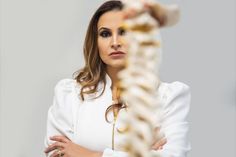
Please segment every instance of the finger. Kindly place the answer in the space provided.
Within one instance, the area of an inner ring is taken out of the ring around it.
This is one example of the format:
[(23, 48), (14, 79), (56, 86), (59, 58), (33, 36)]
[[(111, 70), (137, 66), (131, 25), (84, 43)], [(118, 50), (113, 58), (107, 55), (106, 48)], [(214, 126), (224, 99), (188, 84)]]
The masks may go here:
[(165, 144), (167, 143), (167, 139), (165, 138), (162, 139), (158, 142), (153, 145), (152, 148), (152, 149), (157, 150), (162, 149)]
[(51, 157), (60, 157), (60, 152), (61, 154), (60, 150), (56, 150), (58, 151), (54, 151), (50, 156)]
[(48, 153), (56, 149), (60, 148), (64, 148), (65, 146), (65, 144), (60, 142), (56, 142), (54, 143), (47, 148), (45, 149), (45, 153)]
[(65, 143), (70, 142), (70, 141), (66, 136), (56, 135), (58, 136), (54, 136), (50, 137), (51, 140)]
[(123, 11), (123, 15), (124, 19), (126, 19), (130, 18), (135, 17), (135, 16), (137, 13), (137, 11), (135, 9), (131, 8), (130, 9), (126, 9)]
[(67, 157), (66, 152), (66, 150), (64, 149), (62, 150), (61, 151), (61, 156), (66, 157)]
[[(50, 139), (54, 139), (63, 140), (66, 142), (72, 141), (67, 137), (62, 135), (56, 135), (51, 137), (50, 138)], [(63, 142), (62, 140), (61, 142)]]
[[(167, 143), (167, 139), (165, 138), (162, 139), (158, 142), (157, 142), (156, 146), (158, 147), (162, 147), (163, 146)], [(154, 144), (154, 146), (155, 146), (155, 145)]]
[(143, 1), (144, 10), (149, 11), (147, 10), (151, 10), (153, 5), (154, 5), (154, 2), (148, 1)]
[(67, 136), (63, 135), (55, 135), (50, 137), (64, 137), (66, 139), (70, 140)]
[(50, 146), (46, 148), (44, 152), (47, 153), (48, 153), (56, 149), (60, 148), (64, 148), (65, 146), (65, 144), (61, 142), (56, 142), (51, 145), (48, 145)]

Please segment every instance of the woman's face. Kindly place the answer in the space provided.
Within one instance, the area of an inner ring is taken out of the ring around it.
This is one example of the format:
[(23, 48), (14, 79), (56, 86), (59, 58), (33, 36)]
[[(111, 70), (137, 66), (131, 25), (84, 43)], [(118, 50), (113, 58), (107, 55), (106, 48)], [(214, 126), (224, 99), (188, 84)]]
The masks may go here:
[(98, 48), (100, 57), (102, 60), (107, 66), (107, 68), (120, 68), (124, 66), (125, 57), (127, 52), (127, 46), (128, 45), (124, 44), (125, 31), (122, 27), (123, 21), (122, 11), (114, 10), (113, 11), (109, 11), (103, 14), (100, 18), (98, 22), (97, 29), (98, 27)]

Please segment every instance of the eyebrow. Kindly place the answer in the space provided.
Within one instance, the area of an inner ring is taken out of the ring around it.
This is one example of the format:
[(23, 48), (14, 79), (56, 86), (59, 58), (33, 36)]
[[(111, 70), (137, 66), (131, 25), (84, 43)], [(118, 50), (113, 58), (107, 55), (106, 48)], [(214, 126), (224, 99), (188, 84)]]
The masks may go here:
[(99, 28), (98, 32), (99, 31), (104, 29), (105, 30), (109, 30), (111, 29), (104, 27), (103, 27)]
[[(98, 30), (98, 32), (101, 30), (111, 30), (108, 28), (104, 27), (100, 27)], [(122, 29), (125, 28), (121, 26), (117, 29)]]

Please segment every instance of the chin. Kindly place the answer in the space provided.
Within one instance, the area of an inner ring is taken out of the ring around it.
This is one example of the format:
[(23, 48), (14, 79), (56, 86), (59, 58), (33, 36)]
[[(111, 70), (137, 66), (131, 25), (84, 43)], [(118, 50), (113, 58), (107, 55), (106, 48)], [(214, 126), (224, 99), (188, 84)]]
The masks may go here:
[(121, 63), (116, 63), (110, 64), (110, 67), (114, 68), (123, 69), (125, 66), (125, 62), (119, 62)]
[(122, 59), (118, 60), (110, 60), (107, 62), (105, 62), (106, 66), (108, 66), (110, 68), (123, 69), (124, 68), (126, 64), (124, 63), (126, 63), (125, 60), (125, 59), (120, 60)]
[(124, 68), (125, 64), (118, 64), (114, 65), (111, 65), (111, 67), (116, 68)]

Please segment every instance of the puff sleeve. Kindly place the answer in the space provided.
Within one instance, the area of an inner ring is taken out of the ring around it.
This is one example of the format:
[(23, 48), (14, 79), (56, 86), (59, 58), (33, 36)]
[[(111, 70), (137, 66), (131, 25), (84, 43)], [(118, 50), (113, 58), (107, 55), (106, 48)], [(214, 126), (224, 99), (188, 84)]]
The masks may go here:
[(191, 97), (190, 90), (189, 86), (181, 82), (175, 82), (168, 84), (164, 89), (163, 102), (164, 100), (164, 109), (162, 115), (162, 119), (161, 130), (165, 135), (167, 139), (167, 143), (164, 146), (162, 150), (160, 150), (161, 157), (187, 157), (187, 153), (189, 152), (191, 148), (188, 137), (189, 126), (188, 121), (188, 116), (190, 108), (190, 101)]
[[(58, 82), (55, 87), (54, 90), (53, 105), (49, 108), (48, 112), (47, 123), (47, 128), (46, 135), (44, 143), (45, 147), (47, 147), (54, 142), (50, 140), (51, 135), (52, 136), (57, 135), (63, 135), (67, 137), (72, 140), (73, 139), (74, 131), (74, 126), (75, 112), (76, 110), (74, 106), (73, 107), (74, 91), (73, 93), (74, 88), (75, 80), (69, 79), (63, 79)], [(52, 153), (51, 151), (50, 154)]]
[[(161, 130), (165, 135), (167, 139), (167, 143), (164, 145), (162, 150), (154, 151), (156, 150), (151, 150), (152, 154), (162, 157), (187, 157), (187, 153), (189, 152), (191, 148), (190, 144), (188, 140), (188, 135), (189, 125), (187, 120), (190, 107), (190, 88), (186, 84), (179, 82), (174, 82), (172, 83), (164, 83), (161, 91), (160, 91), (162, 96), (161, 100), (163, 104), (163, 109), (162, 118)], [(119, 151), (114, 151), (108, 148), (103, 152), (103, 157), (128, 157), (127, 153)]]

